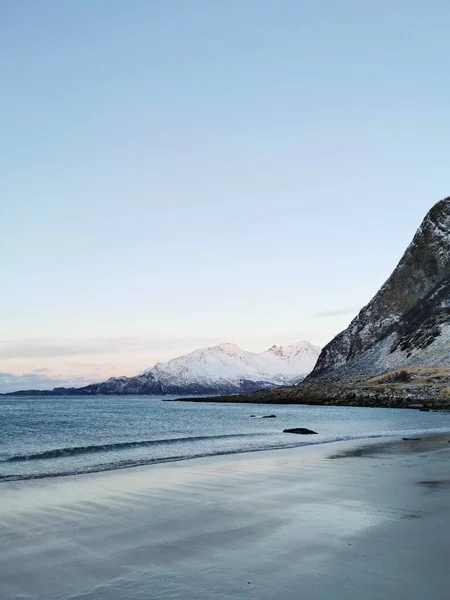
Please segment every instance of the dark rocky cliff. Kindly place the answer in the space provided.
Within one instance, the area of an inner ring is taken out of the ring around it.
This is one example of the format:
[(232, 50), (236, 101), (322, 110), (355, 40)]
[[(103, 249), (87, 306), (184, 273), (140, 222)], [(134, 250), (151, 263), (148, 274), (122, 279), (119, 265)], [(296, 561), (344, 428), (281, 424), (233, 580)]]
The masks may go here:
[(437, 203), (428, 213), (395, 270), (369, 304), (363, 308), (347, 329), (334, 338), (322, 351), (314, 370), (304, 381), (313, 383), (340, 380), (361, 380), (392, 369), (413, 365), (450, 366), (450, 197)]

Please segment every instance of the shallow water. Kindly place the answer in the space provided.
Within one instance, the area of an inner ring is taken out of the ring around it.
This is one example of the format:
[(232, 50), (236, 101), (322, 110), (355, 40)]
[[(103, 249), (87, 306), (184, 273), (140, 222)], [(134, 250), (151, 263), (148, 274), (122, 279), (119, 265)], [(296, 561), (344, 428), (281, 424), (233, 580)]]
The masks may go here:
[[(391, 435), (416, 435), (425, 432), (450, 431), (450, 414), (406, 410), (345, 407), (329, 407), (272, 405), (165, 402), (169, 397), (127, 396), (95, 396), (97, 397), (0, 398), (0, 482), (99, 471), (206, 456), (291, 447), (336, 441)], [(313, 436), (300, 436), (282, 433), (284, 428), (307, 427), (319, 432)], [(277, 418), (270, 419), (261, 418), (269, 414), (275, 414)]]

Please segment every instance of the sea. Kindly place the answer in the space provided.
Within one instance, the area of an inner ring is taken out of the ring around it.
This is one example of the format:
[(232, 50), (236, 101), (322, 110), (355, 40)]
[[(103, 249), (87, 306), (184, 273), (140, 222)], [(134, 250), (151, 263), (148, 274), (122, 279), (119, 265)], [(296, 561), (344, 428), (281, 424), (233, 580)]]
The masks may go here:
[[(335, 441), (388, 436), (418, 436), (424, 432), (450, 432), (450, 413), (397, 409), (291, 405), (274, 405), (173, 402), (171, 397), (130, 396), (46, 397), (0, 397), (0, 482), (27, 480), (48, 477), (56, 477), (126, 468), (165, 462), (186, 460), (209, 456), (297, 447), (314, 444), (323, 444)], [(306, 436), (283, 433), (284, 428), (305, 427), (316, 431), (317, 435)], [(271, 413), (277, 418), (263, 418)]]

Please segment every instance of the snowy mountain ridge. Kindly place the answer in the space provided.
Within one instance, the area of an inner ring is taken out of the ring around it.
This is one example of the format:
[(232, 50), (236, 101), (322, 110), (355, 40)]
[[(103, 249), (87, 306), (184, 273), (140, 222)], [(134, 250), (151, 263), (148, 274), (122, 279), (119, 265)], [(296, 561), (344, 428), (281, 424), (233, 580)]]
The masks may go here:
[[(241, 350), (236, 344), (226, 343), (207, 348), (199, 349), (166, 362), (158, 362), (153, 367), (134, 377), (119, 377), (111, 378), (104, 382), (92, 384), (81, 388), (56, 388), (50, 391), (33, 393), (48, 395), (67, 394), (71, 395), (130, 394), (157, 395), (173, 394), (182, 396), (199, 394), (210, 395), (240, 393), (272, 388), (283, 385), (294, 385), (302, 380), (313, 368), (320, 353), (320, 348), (306, 341), (286, 346), (273, 346), (264, 352), (258, 353)], [(15, 392), (15, 394), (31, 394), (33, 390), (22, 392)]]
[(265, 352), (257, 353), (241, 350), (237, 345), (230, 343), (224, 343), (217, 346), (201, 349), (171, 360), (165, 363), (158, 363), (152, 368), (144, 372), (154, 376), (164, 386), (173, 386), (176, 380), (177, 384), (214, 386), (218, 383), (239, 386), (242, 379), (251, 382), (264, 382), (266, 387), (277, 385), (287, 385), (299, 382), (312, 370), (320, 352), (320, 348), (304, 341), (288, 346), (273, 346)]

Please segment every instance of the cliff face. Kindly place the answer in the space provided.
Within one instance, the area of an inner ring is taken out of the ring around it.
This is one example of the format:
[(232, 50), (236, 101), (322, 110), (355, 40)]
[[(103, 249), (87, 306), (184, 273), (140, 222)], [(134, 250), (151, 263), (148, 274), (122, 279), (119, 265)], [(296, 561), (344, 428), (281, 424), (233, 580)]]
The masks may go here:
[(331, 381), (340, 379), (351, 380), (361, 380), (388, 370), (411, 365), (450, 366), (450, 198), (446, 198), (435, 205), (426, 216), (395, 270), (373, 299), (360, 312), (347, 329), (334, 338), (322, 351), (313, 372), (306, 378), (307, 382)]

